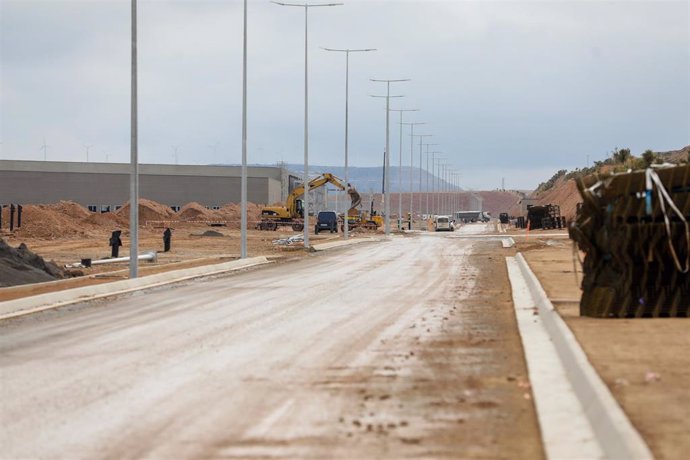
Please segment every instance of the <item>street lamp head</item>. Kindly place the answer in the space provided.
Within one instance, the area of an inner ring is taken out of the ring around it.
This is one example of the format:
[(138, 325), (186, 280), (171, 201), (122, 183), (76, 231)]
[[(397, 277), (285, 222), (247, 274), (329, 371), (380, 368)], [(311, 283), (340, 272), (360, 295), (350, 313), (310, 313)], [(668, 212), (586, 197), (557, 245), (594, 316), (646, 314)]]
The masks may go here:
[(411, 81), (411, 79), (377, 79), (371, 78), (370, 81), (375, 82), (388, 82), (386, 83), (395, 82), (402, 82)]
[(346, 53), (355, 52), (367, 52), (376, 51), (378, 50), (373, 48), (363, 49), (348, 49), (350, 48), (342, 49), (337, 49), (333, 48), (321, 47), (322, 49), (327, 51), (342, 52), (348, 52)]
[(306, 7), (304, 8), (312, 7), (316, 7), (337, 6), (341, 6), (345, 4), (341, 3), (336, 3), (320, 4), (298, 3), (290, 3), (280, 2), (273, 0), (270, 2), (281, 6), (287, 6)]

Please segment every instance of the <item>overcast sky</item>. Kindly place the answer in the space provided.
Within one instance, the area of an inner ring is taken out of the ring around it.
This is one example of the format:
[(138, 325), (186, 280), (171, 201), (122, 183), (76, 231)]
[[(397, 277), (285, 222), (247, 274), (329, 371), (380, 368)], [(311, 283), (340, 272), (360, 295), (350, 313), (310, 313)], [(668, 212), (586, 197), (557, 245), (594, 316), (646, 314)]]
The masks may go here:
[[(350, 55), (350, 164), (358, 166), (379, 166), (385, 145), (385, 100), (368, 96), (385, 94), (385, 84), (369, 82), (369, 78), (408, 78), (412, 81), (392, 85), (392, 108), (421, 108), (419, 113), (406, 113), (404, 121), (427, 122), (415, 132), (434, 135), (428, 139), (462, 175), (461, 185), (477, 189), (498, 188), (504, 176), (508, 188), (530, 189), (562, 168), (571, 169), (605, 157), (615, 147), (630, 147), (635, 154), (649, 148), (659, 151), (690, 145), (690, 1), (380, 1), (344, 0), (345, 6), (309, 10), (310, 164), (343, 164), (345, 57), (319, 48), (378, 48), (376, 52)], [(88, 144), (90, 161), (129, 162), (130, 92), (130, 0), (0, 0), (1, 60), (1, 159), (42, 160), (45, 137), (48, 160), (85, 161)], [(180, 164), (235, 163), (241, 162), (242, 2), (238, 0), (139, 0), (139, 142), (141, 163), (174, 163), (175, 147)], [(248, 154), (250, 163), (303, 162), (304, 10), (249, 0)], [(391, 164), (398, 165), (399, 114), (391, 113)], [(409, 127), (404, 127), (404, 163), (409, 165)], [(418, 145), (413, 160), (418, 165)]]

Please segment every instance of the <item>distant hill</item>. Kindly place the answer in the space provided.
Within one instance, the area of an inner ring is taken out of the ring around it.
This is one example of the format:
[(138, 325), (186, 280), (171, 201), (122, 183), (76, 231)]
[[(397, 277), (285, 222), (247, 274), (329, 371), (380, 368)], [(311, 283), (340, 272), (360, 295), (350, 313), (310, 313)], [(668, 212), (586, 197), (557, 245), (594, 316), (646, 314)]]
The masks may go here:
[[(367, 193), (372, 192), (377, 193), (382, 191), (383, 175), (383, 167), (362, 167), (350, 166), (348, 169), (348, 180), (357, 190)], [(402, 186), (399, 188), (399, 167), (390, 166), (390, 184), (392, 192), (410, 192), (410, 167), (403, 166), (401, 171), (402, 175)], [(312, 176), (327, 172), (344, 179), (344, 166), (334, 166), (310, 165), (309, 170)], [(412, 191), (417, 193), (420, 189), (420, 172), (418, 168), (412, 168)], [(435, 177), (422, 169), (421, 179), (422, 191), (426, 191), (427, 179), (431, 190)], [(301, 176), (303, 172), (303, 164), (284, 163), (285, 167)], [(439, 184), (445, 184), (445, 181), (437, 179)]]

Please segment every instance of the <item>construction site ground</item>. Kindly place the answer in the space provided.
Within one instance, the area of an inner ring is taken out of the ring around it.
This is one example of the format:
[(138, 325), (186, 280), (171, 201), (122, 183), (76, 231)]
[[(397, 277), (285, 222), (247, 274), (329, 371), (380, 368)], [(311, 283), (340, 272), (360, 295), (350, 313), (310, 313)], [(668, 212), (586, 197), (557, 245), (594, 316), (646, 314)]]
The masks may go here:
[[(525, 230), (509, 231), (516, 241), (516, 249), (522, 253), (537, 276), (553, 304), (577, 338), (596, 370), (649, 446), (657, 459), (684, 459), (690, 457), (690, 400), (688, 396), (688, 383), (690, 379), (690, 318), (622, 319), (608, 319), (581, 317), (579, 311), (581, 268), (573, 251), (573, 243), (568, 238), (565, 230), (532, 230), (527, 238)], [(540, 236), (559, 234), (559, 236)]]
[[(220, 227), (211, 227), (202, 223), (178, 223), (173, 233), (171, 252), (163, 252), (162, 229), (141, 228), (139, 236), (139, 253), (158, 250), (156, 262), (139, 261), (139, 271), (142, 276), (173, 270), (225, 262), (239, 258), (241, 237), (239, 230)], [(47, 260), (52, 260), (59, 266), (77, 263), (84, 257), (94, 260), (110, 258), (111, 252), (108, 242), (110, 231), (102, 230), (74, 239), (19, 237), (8, 233), (1, 235), (11, 247), (24, 243), (34, 252)], [(128, 262), (111, 264), (94, 265), (90, 268), (78, 268), (74, 270), (84, 275), (46, 283), (23, 285), (0, 289), (0, 302), (28, 296), (129, 278)], [(262, 231), (250, 229), (247, 233), (247, 252), (249, 257), (262, 255), (278, 260), (287, 260), (305, 255), (302, 244), (274, 244), (274, 240), (285, 239), (302, 233), (293, 231), (288, 227), (282, 227), (275, 231)], [(342, 233), (335, 234), (322, 232), (318, 235), (310, 234), (310, 240), (315, 244), (342, 239)], [(353, 239), (375, 236), (376, 232), (362, 230), (350, 233)], [(129, 238), (123, 236), (119, 256), (129, 256)], [(202, 236), (206, 233), (213, 236)]]

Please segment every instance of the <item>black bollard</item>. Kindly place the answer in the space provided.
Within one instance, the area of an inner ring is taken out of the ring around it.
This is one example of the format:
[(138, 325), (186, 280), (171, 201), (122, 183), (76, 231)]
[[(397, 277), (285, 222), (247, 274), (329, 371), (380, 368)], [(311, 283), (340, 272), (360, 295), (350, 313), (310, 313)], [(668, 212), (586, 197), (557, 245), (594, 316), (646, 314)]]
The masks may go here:
[(17, 205), (17, 228), (21, 228), (21, 222), (23, 206), (21, 205)]
[(119, 255), (119, 248), (122, 244), (120, 237), (121, 231), (117, 230), (112, 232), (111, 237), (109, 241), (109, 245), (111, 246), (111, 257), (116, 259)]
[(13, 231), (14, 227), (14, 220), (15, 208), (14, 204), (11, 204), (10, 207), (10, 220), (9, 224), (10, 232)]
[(170, 229), (171, 228), (166, 228), (166, 229), (163, 234), (164, 249), (164, 253), (170, 251), (171, 245), (171, 237), (172, 233)]

